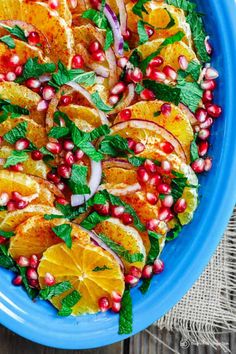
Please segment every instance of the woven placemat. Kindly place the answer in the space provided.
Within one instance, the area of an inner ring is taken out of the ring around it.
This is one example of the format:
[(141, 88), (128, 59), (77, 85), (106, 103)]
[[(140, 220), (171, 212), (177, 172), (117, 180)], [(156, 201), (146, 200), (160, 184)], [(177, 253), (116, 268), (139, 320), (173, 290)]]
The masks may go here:
[[(214, 348), (220, 348), (226, 352), (230, 352), (226, 344), (218, 342), (216, 334), (223, 331), (228, 332), (236, 332), (236, 208), (222, 240), (210, 262), (204, 272), (199, 279), (178, 304), (173, 308), (155, 324), (161, 329), (165, 328), (170, 331), (179, 331), (182, 335), (182, 347), (192, 344), (199, 345), (208, 345)], [(146, 331), (152, 336), (151, 331)]]

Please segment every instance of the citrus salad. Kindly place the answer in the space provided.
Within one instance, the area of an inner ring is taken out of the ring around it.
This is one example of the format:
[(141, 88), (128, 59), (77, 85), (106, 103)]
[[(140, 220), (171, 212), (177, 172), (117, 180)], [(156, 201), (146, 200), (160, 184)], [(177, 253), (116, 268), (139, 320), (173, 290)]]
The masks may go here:
[(212, 48), (203, 26), (202, 15), (197, 12), (195, 4), (186, 0), (140, 0), (136, 1), (116, 0), (0, 0), (0, 266), (14, 272), (13, 285), (24, 287), (31, 299), (48, 300), (58, 309), (58, 316), (90, 314), (108, 310), (120, 314), (119, 334), (132, 333), (132, 302), (130, 288), (135, 287), (145, 295), (153, 278), (164, 270), (164, 264), (160, 257), (165, 244), (177, 238), (183, 226), (191, 222), (198, 203), (198, 175), (210, 170), (213, 162), (208, 155), (210, 128), (221, 113), (221, 107), (212, 102), (218, 73), (210, 64)]

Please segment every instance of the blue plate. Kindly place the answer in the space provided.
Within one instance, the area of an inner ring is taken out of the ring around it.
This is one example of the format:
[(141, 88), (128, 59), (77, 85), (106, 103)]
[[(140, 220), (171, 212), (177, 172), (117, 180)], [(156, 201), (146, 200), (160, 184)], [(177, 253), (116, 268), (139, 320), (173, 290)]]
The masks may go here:
[[(161, 317), (172, 307), (176, 304), (198, 278), (215, 250), (227, 225), (236, 199), (236, 185), (235, 181), (236, 171), (235, 109), (236, 81), (235, 73), (236, 55), (236, 24), (235, 20), (236, 6), (234, 0), (209, 0), (207, 1), (199, 1), (199, 11), (207, 14), (205, 18), (207, 31), (211, 37), (214, 48), (213, 64), (220, 72), (219, 86), (216, 95), (216, 101), (223, 106), (224, 112), (223, 116), (216, 121), (211, 138), (212, 146), (210, 153), (214, 158), (214, 167), (208, 175), (201, 178), (201, 202), (192, 223), (184, 228), (181, 237), (167, 246), (162, 257), (166, 265), (165, 273), (155, 278), (147, 295), (143, 296), (136, 289), (132, 290), (134, 309), (134, 334), (142, 330)], [(105, 314), (91, 315), (74, 318), (60, 318), (56, 316), (56, 311), (46, 302), (39, 301), (35, 303), (31, 302), (23, 290), (11, 285), (12, 273), (0, 269), (0, 319), (1, 323), (16, 333), (33, 341), (49, 346), (68, 349), (86, 349), (110, 344), (128, 337), (118, 335), (118, 316), (109, 313)]]

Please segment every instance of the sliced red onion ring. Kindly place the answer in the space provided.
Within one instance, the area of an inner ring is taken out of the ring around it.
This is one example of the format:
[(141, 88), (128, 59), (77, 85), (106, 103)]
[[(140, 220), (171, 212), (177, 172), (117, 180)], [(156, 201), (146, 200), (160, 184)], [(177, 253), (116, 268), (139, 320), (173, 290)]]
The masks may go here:
[(112, 87), (116, 84), (118, 80), (118, 76), (117, 67), (116, 58), (114, 53), (112, 49), (110, 48), (106, 51), (105, 52), (106, 57), (109, 67), (109, 74), (110, 72), (109, 79), (109, 86)]
[(124, 1), (122, 0), (116, 0), (116, 3), (119, 10), (120, 22), (120, 26), (122, 35), (124, 35), (126, 33), (127, 25), (127, 13)]
[(123, 263), (116, 253), (112, 250), (97, 236), (95, 232), (89, 231), (80, 227), (89, 234), (91, 239), (98, 245), (102, 248), (110, 253), (115, 259), (120, 266), (120, 267), (123, 273), (124, 271), (124, 267)]
[(91, 176), (88, 185), (90, 189), (90, 194), (82, 195), (72, 195), (71, 198), (71, 205), (74, 207), (84, 204), (84, 202), (90, 199), (96, 192), (98, 188), (101, 181), (102, 175), (102, 166), (101, 162), (96, 162), (92, 160), (90, 160), (91, 166)]
[(105, 4), (104, 10), (103, 10), (106, 17), (112, 29), (114, 37), (114, 46), (116, 55), (121, 56), (123, 55), (124, 44), (124, 40), (122, 35), (121, 32), (120, 24), (116, 15), (113, 11), (108, 4)]
[(112, 194), (116, 196), (122, 196), (139, 191), (140, 189), (141, 191), (141, 186), (138, 182), (131, 185), (127, 185), (126, 187), (122, 188), (110, 188), (106, 186), (103, 185), (99, 186), (98, 190), (103, 190), (105, 186), (105, 190), (106, 189)]
[(92, 106), (96, 108), (103, 124), (105, 124), (110, 125), (110, 124), (104, 112), (100, 111), (93, 102), (91, 98), (91, 96), (89, 92), (81, 86), (75, 82), (71, 81), (66, 84), (67, 85), (71, 87), (76, 91), (78, 92), (85, 97)]

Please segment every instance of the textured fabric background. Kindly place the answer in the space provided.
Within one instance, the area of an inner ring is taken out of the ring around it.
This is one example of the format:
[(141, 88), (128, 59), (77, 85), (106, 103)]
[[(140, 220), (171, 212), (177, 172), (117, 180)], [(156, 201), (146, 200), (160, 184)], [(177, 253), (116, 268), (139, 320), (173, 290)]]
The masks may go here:
[(198, 345), (199, 344), (211, 345), (214, 348), (220, 347), (227, 353), (228, 349), (223, 343), (219, 343), (216, 338), (216, 333), (220, 331), (236, 331), (236, 208), (224, 236), (224, 237), (209, 264), (200, 278), (179, 303), (168, 313), (155, 324), (161, 328), (165, 328), (172, 331), (179, 331), (183, 337), (183, 348), (184, 342)]

